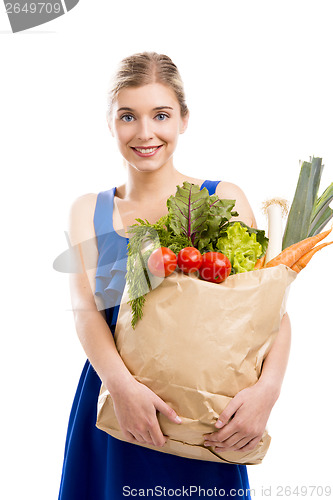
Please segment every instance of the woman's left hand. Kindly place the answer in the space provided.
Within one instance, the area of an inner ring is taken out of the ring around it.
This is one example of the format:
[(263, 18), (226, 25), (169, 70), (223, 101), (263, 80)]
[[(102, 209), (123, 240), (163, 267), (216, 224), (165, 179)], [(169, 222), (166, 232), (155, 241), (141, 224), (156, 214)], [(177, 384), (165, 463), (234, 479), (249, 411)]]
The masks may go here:
[(229, 451), (249, 451), (254, 449), (259, 442), (263, 434), (271, 411), (277, 398), (274, 395), (274, 391), (262, 385), (259, 380), (255, 385), (241, 390), (229, 403), (225, 409), (220, 415), (218, 420), (215, 425), (219, 430), (204, 435), (204, 446), (214, 446), (216, 452)]

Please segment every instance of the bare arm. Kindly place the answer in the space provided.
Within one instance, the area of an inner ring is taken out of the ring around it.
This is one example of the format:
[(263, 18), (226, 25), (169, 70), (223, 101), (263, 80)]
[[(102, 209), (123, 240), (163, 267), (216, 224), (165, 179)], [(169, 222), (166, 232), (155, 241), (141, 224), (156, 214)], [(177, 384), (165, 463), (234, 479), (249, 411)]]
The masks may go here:
[[(72, 305), (77, 334), (85, 352), (92, 365), (111, 394), (116, 393), (121, 387), (121, 383), (131, 378), (131, 374), (127, 369), (118, 353), (110, 330), (105, 320), (105, 311), (98, 311), (94, 298), (93, 292), (95, 285), (94, 274), (97, 266), (98, 254), (93, 224), (93, 214), (97, 196), (89, 194), (79, 198), (72, 205), (69, 217), (69, 237), (72, 246), (79, 245), (81, 257), (82, 272), (70, 274), (70, 289)], [(86, 269), (85, 263), (89, 260), (90, 264), (95, 262), (95, 269)], [(111, 365), (113, 369), (109, 370)]]
[(280, 328), (276, 338), (271, 348), (264, 361), (260, 378), (258, 382), (258, 385), (262, 386), (273, 406), (280, 394), (281, 389), (288, 362), (291, 342), (291, 325), (289, 317), (287, 313), (285, 313), (281, 321)]

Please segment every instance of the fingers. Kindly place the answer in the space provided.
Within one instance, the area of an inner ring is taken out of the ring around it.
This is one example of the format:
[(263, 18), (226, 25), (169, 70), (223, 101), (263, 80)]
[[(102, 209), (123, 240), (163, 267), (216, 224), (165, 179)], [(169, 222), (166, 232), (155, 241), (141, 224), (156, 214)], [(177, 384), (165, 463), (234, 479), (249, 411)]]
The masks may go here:
[(223, 443), (218, 443), (217, 447), (216, 445), (215, 447), (215, 451), (218, 452), (231, 451), (235, 451), (239, 450), (242, 446), (244, 446), (249, 443), (249, 438), (243, 438), (241, 439), (237, 438), (239, 439), (232, 444), (227, 445)]
[[(143, 443), (151, 444), (155, 446), (162, 447), (166, 442), (169, 436), (164, 436), (161, 430), (157, 417), (155, 412), (153, 417), (146, 420), (144, 427), (139, 428), (137, 432), (133, 432), (135, 439), (140, 442)], [(175, 423), (181, 423), (181, 419), (174, 410), (155, 394), (154, 396), (153, 402), (155, 409), (164, 415), (170, 420)]]
[(260, 440), (260, 437), (256, 437), (247, 443), (246, 445), (239, 448), (239, 451), (250, 451), (254, 449), (255, 449), (258, 444)]
[(156, 395), (156, 399), (154, 402), (156, 409), (162, 413), (164, 415), (170, 420), (175, 423), (181, 423), (181, 419), (180, 418), (175, 411), (160, 398)]
[(218, 442), (220, 443), (230, 438), (236, 433), (241, 433), (243, 438), (246, 434), (240, 426), (236, 418), (231, 420), (231, 421), (223, 426), (222, 429), (214, 431), (211, 433), (203, 435), (205, 442)]
[(221, 428), (228, 423), (231, 418), (236, 412), (240, 407), (242, 403), (238, 397), (237, 398), (237, 394), (228, 404), (224, 410), (220, 415), (215, 425), (217, 428)]
[[(156, 395), (156, 397), (154, 401), (154, 405), (157, 410), (164, 415), (170, 420), (175, 423), (182, 423), (180, 418), (175, 411), (160, 398)], [(157, 416), (151, 426), (150, 433), (154, 446), (163, 446), (166, 442), (169, 436), (164, 436), (162, 432), (158, 421)]]
[(139, 397), (129, 400), (126, 405), (121, 405), (122, 401), (119, 404), (119, 416), (116, 414), (119, 423), (126, 440), (133, 443), (148, 444), (161, 447), (166, 443), (168, 436), (164, 436), (161, 430), (157, 416), (157, 410), (174, 423), (181, 423), (181, 420), (175, 411), (158, 396), (146, 386), (144, 384), (138, 383), (136, 387), (137, 393)]
[(155, 446), (164, 446), (167, 440), (167, 436), (164, 436), (161, 430), (158, 422), (156, 417), (156, 421), (152, 428), (150, 432), (151, 438)]
[(239, 423), (232, 421), (225, 427), (219, 431), (215, 431), (212, 435), (204, 435), (205, 440), (204, 442), (204, 446), (209, 446), (214, 447), (216, 451), (237, 451), (235, 450), (244, 451), (249, 451), (254, 449), (261, 439), (262, 433), (252, 429), (250, 426), (240, 425)]
[(124, 435), (124, 436), (128, 442), (132, 443), (147, 444), (154, 444), (151, 436), (149, 432), (144, 432), (140, 433), (134, 430), (130, 431), (126, 431), (124, 430), (122, 431)]
[(126, 429), (122, 427), (122, 431), (127, 441), (133, 443), (148, 444), (156, 446), (161, 447), (166, 443), (168, 436), (164, 436), (160, 428), (157, 418), (155, 413), (154, 418), (144, 421), (140, 426), (136, 421), (136, 427), (132, 426)]
[(135, 441), (137, 441), (135, 437), (132, 433), (128, 431), (123, 428), (121, 429), (125, 439), (129, 442), (131, 443)]
[(231, 446), (226, 447), (224, 446), (216, 446), (215, 449), (216, 452), (231, 451), (236, 451), (245, 452), (254, 450), (258, 444), (260, 440), (261, 439), (257, 437), (252, 439), (248, 437), (247, 437), (238, 441), (238, 442)]
[[(215, 447), (215, 451), (226, 451), (237, 450), (248, 444), (248, 443), (251, 439), (249, 436), (243, 437), (238, 434), (236, 434), (227, 440), (223, 442), (214, 442), (210, 445), (214, 447)], [(205, 445), (206, 447), (206, 442)]]
[(233, 446), (245, 437), (246, 436), (239, 434), (241, 433), (233, 433), (229, 438), (224, 440), (221, 438), (214, 440), (205, 440), (204, 443), (205, 446), (217, 446), (227, 448), (229, 448)]
[(159, 447), (162, 447), (167, 442), (168, 436), (164, 436), (161, 432), (157, 437), (154, 433), (148, 431), (145, 433), (140, 434), (136, 432), (133, 434), (127, 431), (123, 433), (127, 441), (131, 443), (143, 444), (147, 444)]

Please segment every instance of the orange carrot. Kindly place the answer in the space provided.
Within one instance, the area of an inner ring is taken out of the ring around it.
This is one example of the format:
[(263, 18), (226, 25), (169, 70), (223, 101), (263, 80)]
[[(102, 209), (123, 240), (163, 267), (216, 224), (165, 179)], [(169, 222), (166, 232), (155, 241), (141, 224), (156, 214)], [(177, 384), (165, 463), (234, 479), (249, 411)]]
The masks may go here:
[(265, 265), (265, 267), (271, 267), (283, 264), (291, 268), (301, 257), (312, 249), (316, 244), (327, 236), (332, 231), (332, 227), (327, 231), (323, 232), (311, 237), (309, 237), (286, 248), (279, 254)]
[(315, 253), (319, 250), (333, 243), (333, 241), (331, 242), (324, 243), (315, 247), (311, 250), (302, 256), (291, 268), (293, 270), (297, 272), (297, 273), (304, 269)]
[(264, 265), (266, 255), (264, 255), (260, 258), (258, 258), (254, 267), (254, 270), (259, 269), (260, 269), (265, 266)]

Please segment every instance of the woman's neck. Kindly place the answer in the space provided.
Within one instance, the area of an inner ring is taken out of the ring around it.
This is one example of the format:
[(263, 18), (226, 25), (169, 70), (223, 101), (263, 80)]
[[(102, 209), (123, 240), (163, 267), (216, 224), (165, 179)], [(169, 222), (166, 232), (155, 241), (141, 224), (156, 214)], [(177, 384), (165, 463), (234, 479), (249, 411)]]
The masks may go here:
[(127, 169), (128, 174), (127, 181), (124, 186), (123, 192), (118, 193), (119, 197), (127, 201), (131, 201), (132, 203), (149, 204), (153, 205), (163, 198), (168, 196), (172, 193), (176, 191), (176, 186), (182, 183), (185, 176), (175, 169), (173, 165), (166, 165), (154, 171), (139, 171), (128, 164)]

